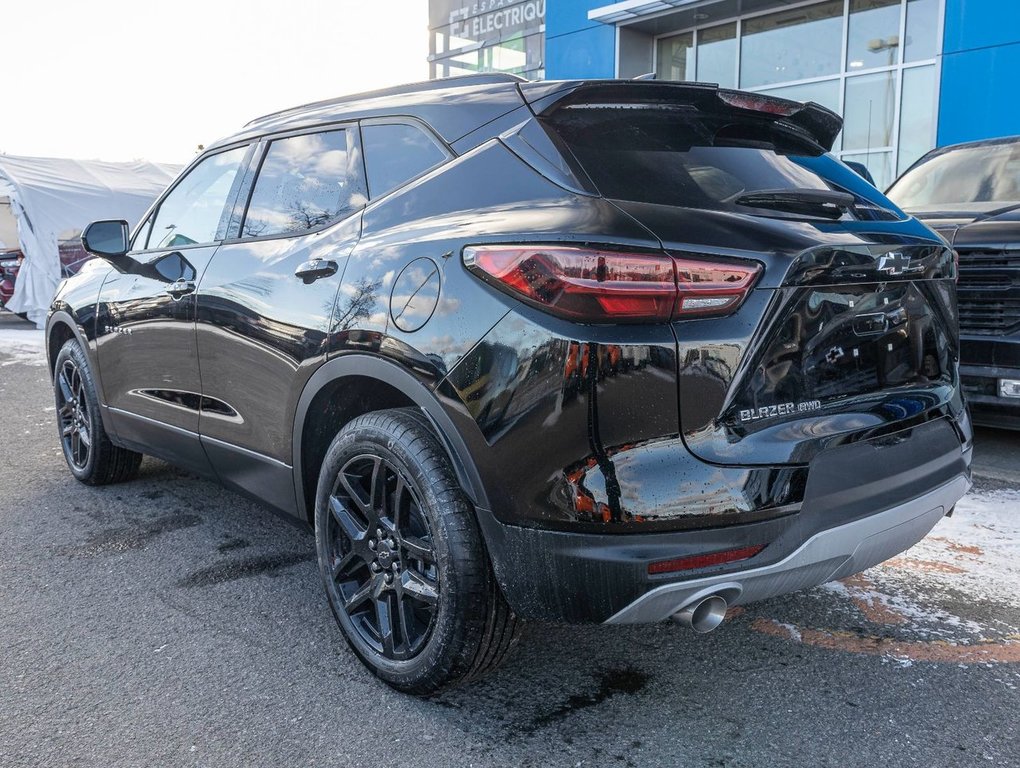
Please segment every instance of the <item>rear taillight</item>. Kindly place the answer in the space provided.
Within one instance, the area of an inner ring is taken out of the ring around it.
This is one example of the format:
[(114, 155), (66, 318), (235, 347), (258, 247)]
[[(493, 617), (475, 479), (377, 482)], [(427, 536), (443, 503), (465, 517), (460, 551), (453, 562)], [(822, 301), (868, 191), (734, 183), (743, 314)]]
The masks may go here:
[(564, 246), (470, 246), (464, 250), (464, 264), (478, 277), (515, 297), (557, 316), (586, 323), (663, 322), (680, 317), (728, 314), (740, 306), (761, 270), (757, 264), (724, 263), (656, 253), (634, 253)]
[(678, 298), (675, 317), (727, 314), (736, 309), (743, 301), (759, 275), (760, 267), (756, 264), (727, 264), (697, 261), (686, 258), (675, 257), (678, 281)]

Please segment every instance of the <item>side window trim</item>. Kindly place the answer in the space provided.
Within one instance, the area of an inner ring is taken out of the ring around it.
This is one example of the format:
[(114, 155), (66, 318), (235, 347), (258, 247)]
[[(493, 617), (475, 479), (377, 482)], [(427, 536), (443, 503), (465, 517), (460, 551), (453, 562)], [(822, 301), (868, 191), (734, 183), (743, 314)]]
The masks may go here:
[[(361, 119), (358, 125), (359, 138), (364, 127), (388, 125), (405, 125), (413, 127), (421, 131), (444, 155), (444, 159), (419, 173), (406, 179), (398, 185), (378, 195), (372, 195), (368, 182), (367, 155), (362, 151), (362, 156), (366, 191), (370, 205), (376, 201), (384, 198), (447, 163), (456, 157), (451, 147), (436, 134), (429, 125), (417, 118), (409, 116), (398, 115)], [(363, 140), (360, 145), (364, 147)]]
[[(148, 248), (148, 240), (151, 236), (151, 226), (155, 221), (164, 202), (172, 193), (191, 173), (198, 165), (207, 159), (216, 155), (235, 150), (241, 147), (246, 147), (247, 151), (241, 163), (241, 172), (237, 175), (242, 176), (247, 175), (247, 167), (251, 161), (252, 149), (258, 145), (258, 140), (250, 140), (218, 148), (213, 151), (204, 152), (192, 161), (164, 191), (150, 209), (132, 236), (136, 237), (147, 226), (145, 247), (136, 248), (132, 239), (132, 252), (136, 251), (141, 252), (167, 250), (167, 248)], [(203, 247), (223, 241), (217, 240), (212, 243), (176, 246), (171, 250), (177, 250)], [(220, 217), (227, 211), (226, 205)]]
[(365, 205), (352, 207), (337, 218), (317, 227), (297, 232), (286, 232), (246, 238), (242, 235), (244, 223), (247, 218), (252, 196), (264, 162), (274, 141), (302, 135), (310, 135), (341, 130), (346, 130), (348, 139), (348, 169), (352, 185), (368, 199), (366, 175), (363, 156), (360, 132), (357, 121), (344, 121), (264, 135), (257, 140), (259, 147), (256, 161), (252, 163), (254, 171), (244, 198), (243, 210), (238, 220), (236, 231), (228, 233), (234, 235), (222, 242), (227, 243), (250, 242), (258, 241), (302, 237), (328, 229), (358, 213), (364, 209)]
[(241, 230), (257, 177), (267, 152), (270, 141), (263, 138), (252, 143), (252, 150), (246, 161), (244, 172), (237, 190), (230, 204), (230, 213), (225, 234), (222, 242), (231, 242), (240, 238)]
[[(151, 227), (155, 214), (155, 204), (154, 204), (140, 222), (131, 236), (131, 244), (129, 252), (144, 251), (151, 231)], [(139, 237), (144, 231), (144, 241), (141, 245), (141, 247), (137, 247), (137, 242)]]

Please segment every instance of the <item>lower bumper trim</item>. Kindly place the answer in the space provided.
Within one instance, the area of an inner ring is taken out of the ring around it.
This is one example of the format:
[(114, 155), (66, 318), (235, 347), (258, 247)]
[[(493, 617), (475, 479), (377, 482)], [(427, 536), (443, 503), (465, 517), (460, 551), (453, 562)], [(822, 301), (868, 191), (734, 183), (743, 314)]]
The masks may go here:
[(969, 489), (971, 481), (963, 475), (919, 497), (888, 509), (818, 533), (781, 561), (767, 566), (663, 585), (649, 591), (609, 618), (605, 623), (641, 623), (661, 621), (676, 613), (688, 604), (711, 594), (720, 594), (732, 605), (748, 603), (808, 588), (857, 573), (895, 556), (920, 541)]

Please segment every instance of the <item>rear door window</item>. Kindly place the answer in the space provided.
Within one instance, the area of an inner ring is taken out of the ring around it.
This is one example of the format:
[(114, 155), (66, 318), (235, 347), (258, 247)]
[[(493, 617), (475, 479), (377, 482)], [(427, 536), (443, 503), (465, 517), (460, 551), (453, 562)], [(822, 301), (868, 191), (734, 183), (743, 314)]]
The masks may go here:
[(320, 229), (340, 219), (365, 204), (366, 200), (357, 168), (358, 163), (351, 130), (344, 129), (298, 135), (273, 140), (269, 145), (257, 176), (242, 227), (242, 237), (248, 238), (294, 234)]
[(444, 161), (449, 155), (433, 137), (417, 126), (406, 123), (367, 123), (362, 125), (362, 139), (364, 147), (368, 183), (370, 196), (375, 199), (419, 176)]

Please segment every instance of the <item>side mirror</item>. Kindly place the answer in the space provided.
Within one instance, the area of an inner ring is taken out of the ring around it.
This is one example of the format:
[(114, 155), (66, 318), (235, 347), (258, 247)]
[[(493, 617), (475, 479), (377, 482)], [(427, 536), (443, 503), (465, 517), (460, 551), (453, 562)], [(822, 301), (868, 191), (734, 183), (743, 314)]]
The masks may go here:
[(843, 160), (844, 164), (850, 168), (869, 183), (875, 186), (874, 179), (866, 166), (862, 162)]
[(129, 251), (129, 232), (128, 223), (123, 220), (103, 220), (90, 223), (83, 231), (81, 235), (81, 242), (86, 251), (99, 257), (122, 257)]

